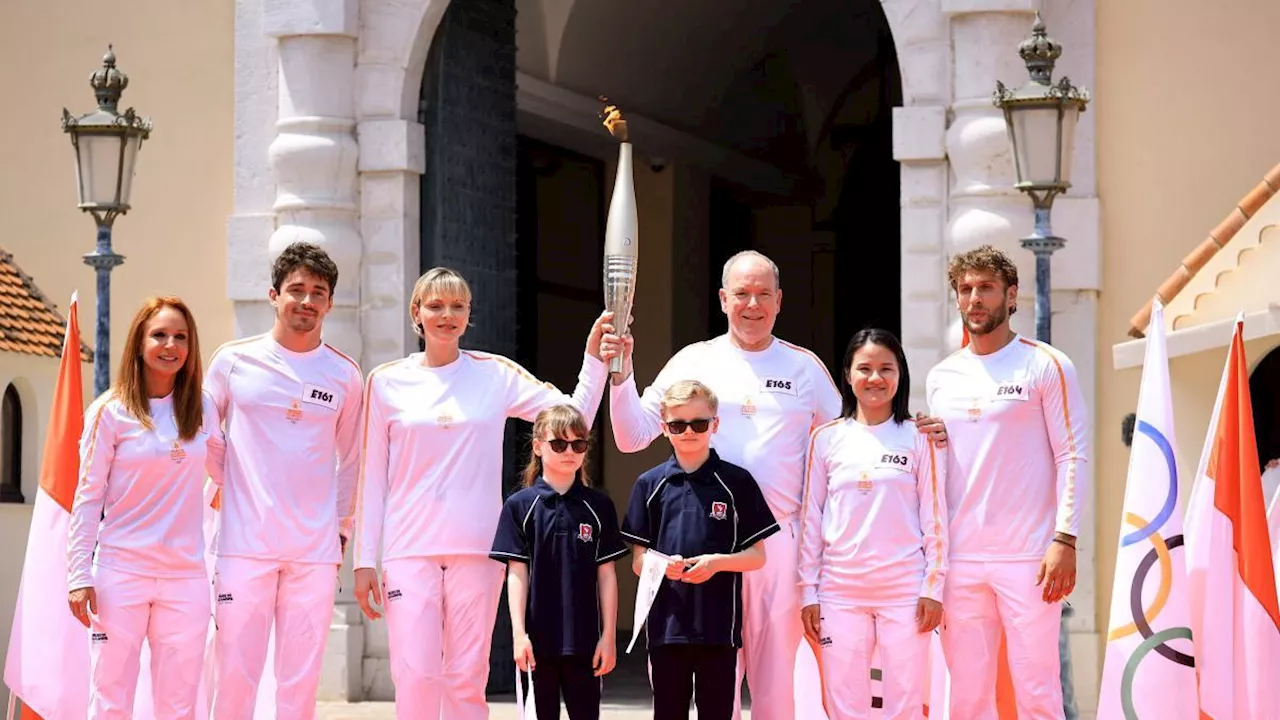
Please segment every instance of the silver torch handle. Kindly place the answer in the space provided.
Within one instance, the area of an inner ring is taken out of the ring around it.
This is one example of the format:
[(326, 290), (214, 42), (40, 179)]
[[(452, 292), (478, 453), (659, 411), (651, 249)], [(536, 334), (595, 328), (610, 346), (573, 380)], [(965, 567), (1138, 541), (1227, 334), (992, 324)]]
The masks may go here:
[[(613, 324), (618, 335), (624, 335), (627, 329), (633, 302), (637, 276), (638, 256), (638, 225), (632, 161), (632, 144), (624, 142), (620, 144), (619, 159), (613, 192), (607, 218), (604, 254), (604, 290), (606, 310), (614, 314)], [(620, 355), (611, 359), (609, 371), (619, 375), (623, 370), (623, 359)]]

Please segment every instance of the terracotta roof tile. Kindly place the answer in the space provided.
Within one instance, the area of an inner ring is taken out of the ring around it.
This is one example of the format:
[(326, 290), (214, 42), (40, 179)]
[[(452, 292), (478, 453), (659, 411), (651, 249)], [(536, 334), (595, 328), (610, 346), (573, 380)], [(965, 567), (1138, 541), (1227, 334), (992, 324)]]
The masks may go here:
[[(1280, 165), (1275, 165), (1254, 188), (1247, 193), (1200, 245), (1191, 251), (1174, 271), (1159, 287), (1156, 292), (1165, 306), (1169, 305), (1207, 263), (1235, 237), (1249, 219), (1259, 211), (1280, 189)], [(1153, 302), (1149, 300), (1131, 319), (1129, 335), (1136, 338), (1142, 338), (1149, 323)]]
[[(30, 276), (26, 275), (15, 263), (12, 255), (0, 246), (0, 351), (60, 358), (65, 334), (66, 320), (57, 310), (55, 306), (47, 301)], [(92, 350), (82, 342), (80, 350), (81, 361), (92, 362)]]

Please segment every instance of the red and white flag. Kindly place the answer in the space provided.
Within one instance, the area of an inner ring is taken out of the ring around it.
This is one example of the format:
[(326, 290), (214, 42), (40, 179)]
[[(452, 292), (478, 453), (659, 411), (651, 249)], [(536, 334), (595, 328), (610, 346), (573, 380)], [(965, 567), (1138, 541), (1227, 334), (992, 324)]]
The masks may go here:
[(1187, 571), (1190, 589), (1191, 623), (1198, 675), (1199, 705), (1202, 716), (1216, 720), (1280, 717), (1280, 683), (1276, 679), (1276, 668), (1280, 666), (1280, 615), (1254, 430), (1243, 336), (1243, 317), (1239, 315), (1185, 521)]
[(70, 515), (78, 479), (78, 446), (83, 425), (83, 402), (77, 296), (73, 294), (68, 310), (64, 344), (48, 423), (39, 487), (33, 506), (29, 536), (6, 659), (4, 682), (10, 690), (10, 718), (14, 717), (16, 703), (21, 703), (21, 717), (49, 720), (84, 720), (87, 714), (89, 687), (89, 633), (71, 613), (67, 604), (68, 588), (67, 546)]

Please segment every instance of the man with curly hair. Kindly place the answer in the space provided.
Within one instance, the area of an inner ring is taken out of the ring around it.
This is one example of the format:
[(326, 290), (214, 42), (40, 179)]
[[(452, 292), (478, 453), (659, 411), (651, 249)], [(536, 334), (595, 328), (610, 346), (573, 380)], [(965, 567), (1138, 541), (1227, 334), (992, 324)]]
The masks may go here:
[(1084, 502), (1083, 476), (1087, 460), (1087, 431), (1084, 402), (1074, 365), (1065, 354), (1045, 343), (1022, 337), (1009, 326), (1017, 307), (1018, 270), (1008, 256), (988, 244), (953, 257), (948, 277), (970, 343), (935, 366), (926, 379), (930, 413), (944, 421), (951, 437), (947, 453), (947, 499), (950, 515), (951, 550), (942, 640), (952, 678), (951, 714), (960, 718), (996, 718), (995, 692), (1000, 632), (1004, 631), (1018, 717), (1024, 720), (1060, 720), (1064, 715), (1058, 651), (1062, 602), (1076, 587), (1076, 541)]

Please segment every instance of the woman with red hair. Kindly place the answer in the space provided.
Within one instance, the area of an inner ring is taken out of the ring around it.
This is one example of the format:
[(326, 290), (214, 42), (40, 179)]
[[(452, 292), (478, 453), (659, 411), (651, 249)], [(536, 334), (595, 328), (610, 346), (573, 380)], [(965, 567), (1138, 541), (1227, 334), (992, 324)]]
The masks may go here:
[(132, 321), (115, 385), (89, 406), (80, 445), (80, 476), (72, 511), (68, 539), (69, 602), (72, 612), (91, 632), (91, 687), (89, 719), (132, 718), (142, 642), (149, 642), (155, 711), (158, 717), (180, 719), (195, 718), (210, 611), (210, 596), (204, 555), (203, 490), (206, 473), (220, 480), (223, 445), (216, 418), (202, 392), (202, 370), (195, 320), (184, 302), (176, 297), (149, 298)]

